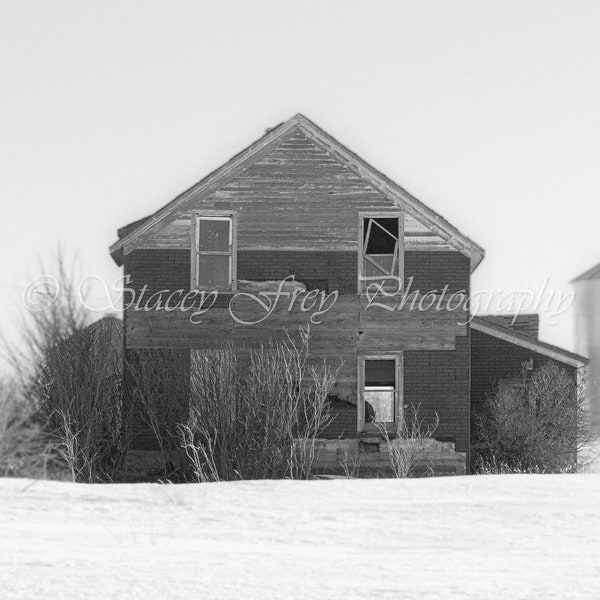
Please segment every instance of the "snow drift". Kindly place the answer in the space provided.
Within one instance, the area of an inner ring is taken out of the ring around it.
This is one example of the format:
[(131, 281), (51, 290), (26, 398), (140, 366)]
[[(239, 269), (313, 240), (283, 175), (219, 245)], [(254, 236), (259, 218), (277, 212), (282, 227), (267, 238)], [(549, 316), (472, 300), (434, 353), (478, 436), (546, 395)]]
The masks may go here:
[(162, 598), (244, 599), (295, 598), (476, 598), (600, 598), (600, 477), (592, 475), (503, 475), (401, 480), (268, 481), (177, 485), (140, 484), (90, 485), (16, 479), (0, 479), (0, 595), (4, 598)]

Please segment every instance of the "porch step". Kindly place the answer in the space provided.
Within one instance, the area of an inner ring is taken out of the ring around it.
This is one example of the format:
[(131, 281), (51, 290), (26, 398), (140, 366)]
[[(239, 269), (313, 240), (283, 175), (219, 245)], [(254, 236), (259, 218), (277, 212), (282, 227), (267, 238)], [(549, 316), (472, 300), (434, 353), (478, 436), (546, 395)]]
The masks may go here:
[(414, 469), (417, 474), (454, 475), (466, 474), (466, 453), (455, 451), (454, 443), (432, 439), (417, 442), (403, 439), (392, 440), (388, 443), (381, 439), (370, 437), (368, 438), (337, 440), (317, 440), (315, 445), (316, 465), (319, 472), (325, 474), (343, 474), (350, 471), (356, 476), (360, 476), (361, 471), (366, 476), (394, 476), (391, 462), (393, 451), (405, 449), (408, 453), (413, 449), (416, 455), (414, 459)]

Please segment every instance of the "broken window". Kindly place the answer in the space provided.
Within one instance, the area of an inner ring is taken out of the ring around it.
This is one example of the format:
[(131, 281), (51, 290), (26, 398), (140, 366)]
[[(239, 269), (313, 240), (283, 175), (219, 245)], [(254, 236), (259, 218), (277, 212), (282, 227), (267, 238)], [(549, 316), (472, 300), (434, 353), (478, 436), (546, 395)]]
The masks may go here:
[(398, 290), (399, 286), (398, 278), (402, 277), (401, 260), (402, 253), (401, 242), (402, 238), (401, 231), (400, 216), (369, 217), (362, 217), (362, 235), (361, 268), (359, 286), (359, 290), (367, 289), (370, 283), (375, 282), (381, 285), (386, 289)]
[(361, 398), (363, 418), (363, 424), (359, 423), (360, 430), (369, 425), (394, 425), (397, 421), (399, 406), (399, 396), (398, 373), (399, 357), (377, 357), (375, 358), (362, 358), (360, 364)]
[(223, 289), (234, 289), (235, 276), (234, 278), (235, 264), (233, 216), (207, 215), (198, 214), (195, 219), (194, 244), (194, 280), (192, 284), (194, 288)]

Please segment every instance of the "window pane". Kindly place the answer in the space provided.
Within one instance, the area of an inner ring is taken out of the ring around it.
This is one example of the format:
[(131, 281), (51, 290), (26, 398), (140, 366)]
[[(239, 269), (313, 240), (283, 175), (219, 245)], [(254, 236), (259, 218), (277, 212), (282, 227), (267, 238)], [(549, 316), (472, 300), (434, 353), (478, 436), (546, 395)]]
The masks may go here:
[(396, 382), (395, 363), (395, 359), (365, 359), (365, 370), (364, 379), (366, 387), (381, 386), (394, 388)]
[(394, 422), (394, 388), (390, 387), (386, 389), (381, 387), (377, 388), (365, 388), (364, 394), (365, 410), (365, 422), (377, 422), (381, 423)]
[(365, 265), (364, 274), (369, 277), (385, 277), (385, 275), (397, 275), (397, 273), (392, 273), (392, 267), (394, 259), (394, 255), (369, 255), (369, 257), (373, 262), (366, 260), (364, 261)]
[(198, 247), (200, 251), (216, 251), (229, 252), (229, 246), (230, 242), (229, 238), (230, 224), (230, 219), (222, 220), (204, 219), (200, 218), (198, 222), (199, 230), (199, 243)]
[(228, 287), (230, 283), (229, 263), (231, 258), (227, 255), (199, 255), (198, 260), (198, 285), (210, 287)]
[(366, 241), (366, 254), (394, 254), (399, 232), (398, 218), (365, 218), (363, 224), (364, 234), (364, 241)]

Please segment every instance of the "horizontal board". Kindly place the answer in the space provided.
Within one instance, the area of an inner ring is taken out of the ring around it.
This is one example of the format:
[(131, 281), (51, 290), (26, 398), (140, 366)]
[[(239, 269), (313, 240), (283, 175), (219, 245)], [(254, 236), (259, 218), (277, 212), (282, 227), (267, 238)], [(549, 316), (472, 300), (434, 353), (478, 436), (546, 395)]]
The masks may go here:
[(129, 309), (126, 316), (127, 340), (128, 347), (136, 348), (151, 347), (217, 348), (228, 342), (241, 346), (257, 347), (271, 340), (286, 340), (288, 335), (296, 336), (299, 327), (310, 326), (312, 348), (326, 355), (351, 354), (357, 350), (382, 351), (399, 351), (407, 349), (450, 349), (454, 347), (455, 337), (466, 334), (466, 327), (458, 322), (465, 315), (431, 309), (423, 312), (406, 310), (390, 313), (382, 309), (377, 313), (371, 308), (365, 310), (366, 298), (356, 295), (339, 296), (333, 307), (319, 316), (317, 304), (315, 310), (303, 311), (301, 303), (276, 305), (269, 313), (244, 297), (231, 303), (232, 308), (212, 308), (203, 314), (196, 314), (192, 311), (137, 311)]

